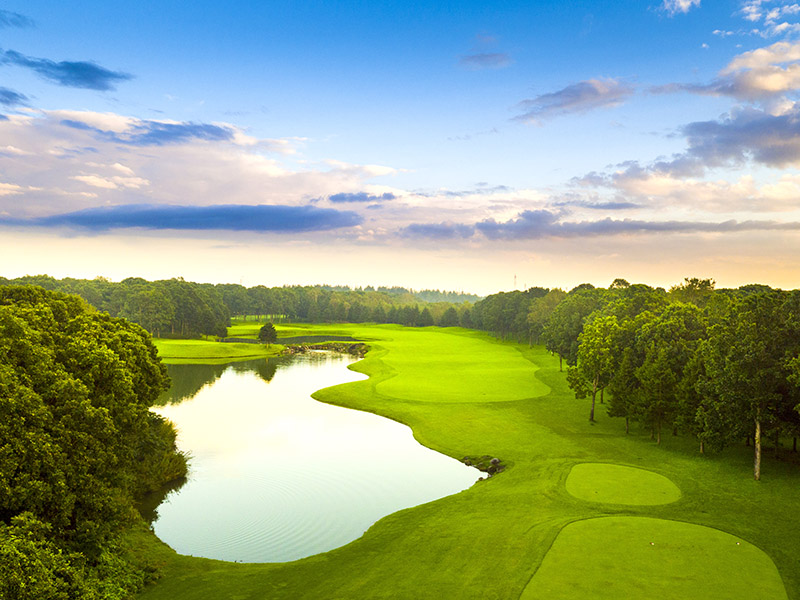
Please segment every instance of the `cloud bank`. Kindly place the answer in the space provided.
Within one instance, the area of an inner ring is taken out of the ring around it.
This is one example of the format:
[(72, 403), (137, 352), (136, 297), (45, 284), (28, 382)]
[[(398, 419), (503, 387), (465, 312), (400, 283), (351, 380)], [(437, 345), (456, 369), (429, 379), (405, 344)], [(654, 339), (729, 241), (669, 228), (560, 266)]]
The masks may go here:
[(10, 219), (0, 220), (0, 224), (46, 227), (68, 227), (96, 231), (106, 231), (115, 229), (138, 228), (153, 230), (215, 230), (288, 233), (323, 231), (355, 226), (362, 222), (361, 217), (354, 212), (305, 206), (265, 205), (219, 205), (205, 206), (151, 205), (141, 204), (106, 207), (101, 207), (31, 219)]

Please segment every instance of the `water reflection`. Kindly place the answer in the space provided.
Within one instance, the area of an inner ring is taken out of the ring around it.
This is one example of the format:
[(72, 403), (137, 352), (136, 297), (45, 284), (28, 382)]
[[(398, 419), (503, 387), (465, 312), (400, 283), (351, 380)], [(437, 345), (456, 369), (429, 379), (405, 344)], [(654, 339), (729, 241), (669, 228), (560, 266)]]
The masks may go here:
[(157, 406), (176, 404), (192, 398), (206, 386), (215, 383), (227, 369), (244, 373), (251, 372), (257, 374), (263, 381), (270, 383), (280, 363), (287, 364), (292, 358), (280, 357), (274, 357), (267, 359), (259, 359), (219, 365), (209, 364), (177, 364), (165, 365), (172, 382), (170, 389), (162, 393), (158, 399)]
[(177, 424), (180, 447), (192, 454), (190, 481), (160, 505), (154, 527), (157, 535), (181, 553), (231, 560), (258, 562), (288, 561), (331, 549), (358, 538), (373, 522), (390, 513), (460, 491), (473, 484), (480, 474), (456, 461), (418, 445), (406, 426), (366, 413), (315, 402), (309, 395), (320, 388), (364, 378), (345, 367), (355, 359), (328, 353), (313, 353), (293, 358), (263, 360), (220, 367), (212, 365), (178, 365), (169, 367), (174, 389), (169, 398), (191, 398), (190, 402), (168, 404), (157, 410)]

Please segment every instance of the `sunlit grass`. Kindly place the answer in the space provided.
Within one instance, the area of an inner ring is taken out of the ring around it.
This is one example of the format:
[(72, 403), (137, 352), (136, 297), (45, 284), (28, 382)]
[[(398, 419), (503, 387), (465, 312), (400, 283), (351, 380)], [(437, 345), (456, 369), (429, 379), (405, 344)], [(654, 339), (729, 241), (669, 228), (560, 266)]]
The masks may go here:
[(196, 340), (153, 339), (160, 357), (166, 364), (197, 363), (222, 363), (273, 356), (280, 353), (282, 346), (274, 344), (267, 349), (266, 345), (242, 343), (225, 343), (213, 341)]

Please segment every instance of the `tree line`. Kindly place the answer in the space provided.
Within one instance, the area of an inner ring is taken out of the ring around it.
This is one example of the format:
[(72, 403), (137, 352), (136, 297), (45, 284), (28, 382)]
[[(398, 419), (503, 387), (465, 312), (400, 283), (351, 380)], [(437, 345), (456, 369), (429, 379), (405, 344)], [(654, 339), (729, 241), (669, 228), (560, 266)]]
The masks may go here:
[(567, 381), (577, 398), (590, 399), (589, 420), (595, 421), (596, 401), (606, 404), (608, 415), (624, 418), (627, 432), (631, 421), (648, 427), (655, 442), (660, 443), (663, 430), (695, 436), (701, 452), (716, 450), (743, 439), (754, 448), (754, 479), (760, 479), (763, 439), (771, 439), (777, 453), (781, 437), (792, 437), (795, 452), (800, 429), (800, 291), (782, 291), (760, 285), (749, 285), (734, 289), (715, 289), (713, 280), (688, 279), (668, 290), (616, 280), (606, 289), (584, 284), (568, 292), (538, 288), (490, 296), (477, 303), (473, 312), (479, 315), (478, 326), (500, 336), (542, 344), (567, 364)]
[(0, 284), (33, 285), (80, 296), (97, 309), (139, 324), (156, 337), (175, 337), (188, 338), (202, 336), (224, 337), (232, 316), (261, 319), (269, 317), (299, 322), (361, 322), (394, 323), (409, 326), (471, 326), (471, 303), (477, 296), (455, 292), (432, 290), (415, 291), (400, 287), (358, 288), (325, 285), (268, 287), (262, 285), (247, 287), (237, 284), (199, 284), (178, 278), (151, 282), (140, 278), (129, 278), (117, 283), (100, 277), (92, 280), (66, 278), (59, 280), (46, 275), (23, 277), (11, 280), (0, 278)]
[(95, 310), (80, 298), (31, 286), (0, 286), (0, 568), (0, 597), (11, 599), (109, 599), (129, 597), (148, 577), (146, 568), (120, 549), (120, 531), (138, 521), (133, 501), (169, 481), (186, 475), (186, 458), (176, 449), (173, 425), (148, 410), (170, 383), (150, 337), (142, 327)]

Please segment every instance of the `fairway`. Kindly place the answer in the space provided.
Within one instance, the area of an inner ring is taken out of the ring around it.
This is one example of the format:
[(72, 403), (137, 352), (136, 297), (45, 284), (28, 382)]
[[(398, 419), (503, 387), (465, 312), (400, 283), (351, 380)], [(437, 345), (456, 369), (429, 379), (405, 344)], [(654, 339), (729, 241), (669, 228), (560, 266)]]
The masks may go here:
[(596, 463), (582, 463), (576, 465), (571, 469), (566, 482), (567, 491), (575, 497), (592, 502), (635, 505), (656, 505), (674, 502), (680, 498), (680, 491), (669, 479), (651, 471), (619, 465)]
[[(456, 328), (405, 328), (394, 325), (280, 325), (282, 335), (347, 335), (370, 344), (369, 354), (351, 367), (370, 378), (321, 390), (313, 395), (321, 401), (380, 414), (409, 425), (420, 443), (455, 458), (489, 456), (501, 458), (507, 470), (458, 494), (389, 515), (347, 546), (294, 562), (275, 564), (236, 564), (177, 555), (145, 531), (130, 536), (129, 544), (161, 567), (161, 578), (140, 593), (140, 600), (296, 599), (343, 598), (498, 600), (525, 598), (616, 598), (644, 599), (728, 598), (800, 599), (800, 557), (798, 473), (794, 464), (770, 462), (768, 482), (752, 482), (752, 455), (743, 445), (720, 454), (700, 455), (692, 438), (669, 435), (658, 446), (649, 439), (649, 430), (634, 428), (626, 436), (624, 420), (609, 418), (601, 408), (593, 425), (586, 421), (587, 400), (577, 400), (567, 386), (557, 358), (542, 348), (499, 341), (484, 333)], [(754, 581), (765, 596), (747, 594)], [(706, 573), (708, 581), (694, 581)]]
[(403, 349), (398, 352), (391, 352), (383, 361), (395, 372), (394, 376), (378, 384), (377, 391), (385, 395), (400, 399), (431, 402), (488, 402), (511, 401), (544, 395), (550, 390), (533, 376), (532, 366), (515, 348), (505, 345), (487, 343), (485, 336), (476, 337), (442, 333), (432, 336), (430, 331), (407, 328), (394, 332), (392, 342), (385, 344), (389, 348)]
[(522, 600), (617, 600), (623, 598), (658, 598), (662, 600), (684, 600), (688, 598), (723, 600), (737, 600), (748, 598), (763, 600), (785, 600), (787, 596), (777, 570), (767, 555), (756, 547), (736, 537), (711, 528), (681, 522), (641, 517), (608, 517), (574, 522), (563, 529), (522, 596)]

